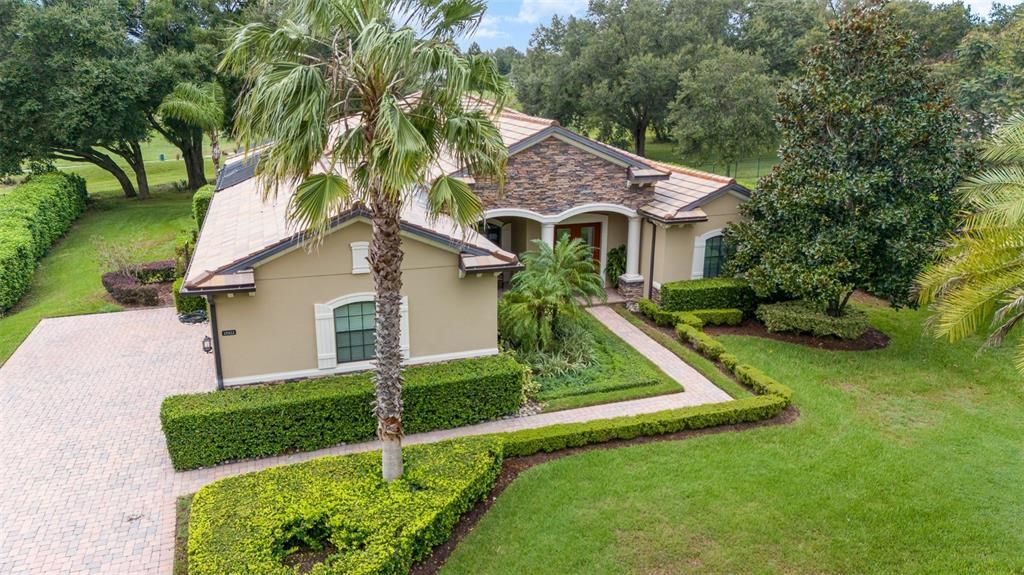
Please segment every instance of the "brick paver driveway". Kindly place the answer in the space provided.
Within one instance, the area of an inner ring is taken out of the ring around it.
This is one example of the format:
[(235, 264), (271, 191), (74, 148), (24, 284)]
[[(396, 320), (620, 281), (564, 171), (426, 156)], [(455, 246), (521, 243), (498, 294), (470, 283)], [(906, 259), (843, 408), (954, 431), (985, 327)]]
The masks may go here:
[(189, 326), (178, 322), (171, 308), (50, 319), (43, 320), (0, 371), (0, 573), (63, 574), (75, 573), (120, 574), (170, 573), (173, 557), (174, 479), (158, 420), (160, 401), (170, 394), (214, 389), (213, 357), (202, 353), (201, 340), (209, 331), (209, 325)]

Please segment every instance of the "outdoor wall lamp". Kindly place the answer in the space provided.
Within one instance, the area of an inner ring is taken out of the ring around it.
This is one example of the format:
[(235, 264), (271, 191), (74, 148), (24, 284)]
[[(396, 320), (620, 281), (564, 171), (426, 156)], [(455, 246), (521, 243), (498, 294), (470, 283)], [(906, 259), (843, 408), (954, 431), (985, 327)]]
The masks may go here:
[(211, 337), (208, 335), (203, 337), (202, 343), (202, 347), (204, 352), (208, 354), (213, 352), (213, 342)]

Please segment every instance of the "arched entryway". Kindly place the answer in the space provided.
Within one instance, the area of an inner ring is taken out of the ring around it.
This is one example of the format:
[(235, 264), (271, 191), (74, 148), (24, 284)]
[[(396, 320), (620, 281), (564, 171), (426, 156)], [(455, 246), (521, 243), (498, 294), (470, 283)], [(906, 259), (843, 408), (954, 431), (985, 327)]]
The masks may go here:
[(615, 204), (588, 204), (575, 207), (555, 215), (546, 215), (519, 208), (498, 208), (486, 211), (483, 228), (491, 240), (504, 249), (519, 254), (531, 250), (534, 241), (540, 240), (552, 245), (560, 237), (580, 238), (594, 249), (595, 261), (608, 285), (612, 283), (606, 280), (609, 251), (623, 247), (626, 253), (625, 276), (632, 281), (643, 282), (639, 272), (639, 257), (641, 218), (632, 208)]

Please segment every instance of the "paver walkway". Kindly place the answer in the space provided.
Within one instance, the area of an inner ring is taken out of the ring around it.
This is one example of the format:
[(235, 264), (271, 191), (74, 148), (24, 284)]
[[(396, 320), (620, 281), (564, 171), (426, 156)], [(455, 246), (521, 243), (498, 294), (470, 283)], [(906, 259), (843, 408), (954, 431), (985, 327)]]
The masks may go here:
[[(170, 394), (210, 390), (213, 382), (213, 357), (201, 353), (200, 342), (210, 327), (180, 325), (170, 308), (43, 320), (0, 371), (0, 574), (168, 574), (172, 570), (175, 502), (177, 496), (190, 493), (218, 478), (332, 454), (351, 453), (375, 449), (374, 442), (338, 446), (318, 451), (249, 461), (180, 473), (172, 470), (157, 416), (161, 399)], [(683, 393), (544, 414), (408, 436), (408, 444), (425, 443), (456, 437), (660, 411), (685, 406), (730, 400), (729, 396), (609, 308), (598, 307), (589, 311), (686, 387)]]

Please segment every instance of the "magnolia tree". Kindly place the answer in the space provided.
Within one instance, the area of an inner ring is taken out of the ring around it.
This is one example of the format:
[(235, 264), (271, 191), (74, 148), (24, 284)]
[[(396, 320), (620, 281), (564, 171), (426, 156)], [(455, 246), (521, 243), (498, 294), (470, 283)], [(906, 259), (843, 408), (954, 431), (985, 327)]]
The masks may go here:
[(959, 141), (963, 118), (942, 86), (934, 82), (920, 62), (922, 52), (913, 36), (900, 28), (881, 5), (869, 5), (854, 10), (830, 26), (826, 42), (812, 50), (793, 86), (780, 94), (778, 122), (781, 134), (780, 163), (765, 179), (742, 209), (745, 220), (727, 231), (727, 241), (736, 249), (730, 266), (744, 274), (760, 295), (783, 293), (813, 302), (832, 315), (840, 315), (854, 289), (863, 289), (890, 300), (895, 305), (911, 304), (914, 277), (935, 257), (940, 244), (956, 226), (958, 205), (953, 192), (971, 158)]

